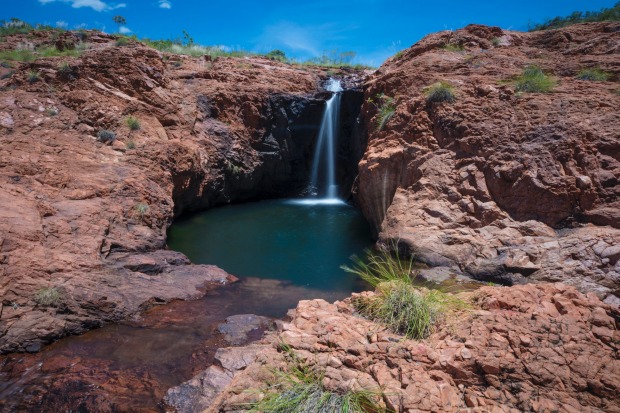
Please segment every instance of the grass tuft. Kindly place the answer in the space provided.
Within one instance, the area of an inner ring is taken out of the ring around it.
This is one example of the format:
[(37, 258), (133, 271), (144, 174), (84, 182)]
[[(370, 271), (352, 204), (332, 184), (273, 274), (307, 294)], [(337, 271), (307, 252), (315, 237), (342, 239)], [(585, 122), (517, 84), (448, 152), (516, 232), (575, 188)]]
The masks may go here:
[(376, 97), (378, 101), (376, 104), (372, 99), (369, 99), (369, 102), (375, 104), (378, 110), (376, 121), (377, 130), (381, 131), (390, 119), (391, 119), (395, 112), (396, 108), (396, 103), (395, 99), (384, 94), (380, 94)]
[(56, 306), (61, 303), (63, 297), (61, 293), (57, 288), (53, 287), (46, 287), (41, 289), (36, 292), (34, 298), (37, 304), (44, 306)]
[(401, 334), (410, 339), (422, 339), (428, 337), (434, 330), (439, 321), (443, 319), (447, 310), (467, 307), (465, 303), (451, 295), (435, 290), (417, 287), (411, 284), (417, 275), (414, 271), (414, 257), (406, 260), (399, 256), (396, 245), (393, 246), (395, 253), (390, 253), (387, 249), (377, 252), (367, 251), (365, 260), (355, 256), (351, 257), (354, 263), (354, 267), (342, 266), (343, 270), (356, 274), (375, 288), (375, 294), (371, 296), (361, 295), (353, 298), (352, 303), (358, 312), (369, 319), (383, 324), (396, 333)]
[(576, 77), (580, 80), (589, 81), (607, 81), (611, 77), (610, 73), (604, 71), (599, 68), (591, 68), (589, 69), (584, 69), (579, 72)]
[(546, 93), (552, 91), (558, 82), (552, 77), (544, 74), (544, 72), (537, 66), (533, 65), (525, 68), (520, 76), (515, 81), (515, 88), (517, 92), (536, 93)]
[(323, 375), (314, 371), (311, 367), (303, 363), (294, 355), (289, 347), (286, 351), (292, 356), (293, 360), (287, 371), (275, 373), (276, 379), (266, 392), (265, 397), (251, 406), (251, 412), (274, 413), (383, 413), (387, 410), (379, 404), (380, 393), (366, 390), (349, 390), (345, 392), (336, 392), (326, 389), (323, 385)]
[(27, 79), (29, 83), (34, 83), (40, 80), (40, 73), (36, 71), (32, 70), (30, 71), (29, 71), (27, 75)]
[(107, 130), (101, 130), (97, 133), (97, 137), (100, 142), (105, 143), (111, 143), (116, 139), (116, 135), (113, 131)]
[(447, 44), (442, 47), (443, 50), (454, 52), (459, 52), (464, 51), (464, 47), (461, 45), (457, 44), (453, 44), (449, 43), (451, 44)]
[(432, 103), (447, 102), (451, 103), (456, 100), (456, 96), (454, 91), (454, 87), (450, 84), (444, 81), (440, 81), (433, 84), (425, 88), (424, 92), (426, 96), (426, 100), (428, 103)]
[(139, 120), (135, 117), (131, 115), (125, 119), (126, 126), (127, 125), (128, 126), (130, 130), (135, 131), (140, 129), (141, 127)]

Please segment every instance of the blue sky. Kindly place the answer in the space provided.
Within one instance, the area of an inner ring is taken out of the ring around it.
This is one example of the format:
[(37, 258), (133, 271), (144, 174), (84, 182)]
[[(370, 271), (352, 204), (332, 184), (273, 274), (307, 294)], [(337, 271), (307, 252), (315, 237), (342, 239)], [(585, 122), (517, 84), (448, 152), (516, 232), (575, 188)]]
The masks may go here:
[(341, 1), (281, 0), (256, 1), (216, 0), (185, 1), (181, 0), (0, 0), (0, 20), (16, 17), (29, 22), (65, 26), (71, 29), (83, 26), (113, 32), (118, 30), (111, 18), (118, 13), (126, 18), (127, 24), (122, 30), (142, 37), (159, 38), (177, 38), (186, 30), (198, 44), (219, 45), (258, 52), (267, 52), (273, 49), (282, 49), (288, 56), (304, 59), (335, 49), (341, 51), (354, 50), (357, 54), (356, 61), (377, 66), (390, 55), (413, 44), (428, 33), (449, 29), (457, 29), (471, 23), (494, 25), (507, 29), (526, 30), (528, 22), (537, 23), (549, 17), (568, 14), (576, 10), (596, 10), (614, 5), (617, 0), (592, 0), (586, 1), (564, 0), (523, 0), (510, 2), (449, 0), (428, 1), (345, 0)]

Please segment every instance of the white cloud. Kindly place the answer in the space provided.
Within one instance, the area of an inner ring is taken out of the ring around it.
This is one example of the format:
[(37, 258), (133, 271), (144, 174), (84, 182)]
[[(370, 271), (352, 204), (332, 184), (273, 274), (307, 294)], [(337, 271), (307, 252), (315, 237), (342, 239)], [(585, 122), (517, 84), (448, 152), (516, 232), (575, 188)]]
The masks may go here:
[(165, 9), (171, 9), (172, 7), (172, 5), (170, 1), (166, 0), (159, 0), (159, 7)]
[(120, 26), (119, 28), (119, 32), (122, 34), (128, 34), (132, 32), (132, 30), (125, 26)]
[(57, 28), (61, 28), (63, 29), (68, 27), (68, 23), (65, 21), (58, 21), (56, 22), (56, 26)]
[(110, 4), (103, 0), (38, 0), (43, 5), (55, 2), (60, 2), (70, 4), (74, 8), (79, 8), (88, 7), (94, 10), (99, 12), (104, 11), (108, 11), (120, 8), (126, 7), (126, 3)]

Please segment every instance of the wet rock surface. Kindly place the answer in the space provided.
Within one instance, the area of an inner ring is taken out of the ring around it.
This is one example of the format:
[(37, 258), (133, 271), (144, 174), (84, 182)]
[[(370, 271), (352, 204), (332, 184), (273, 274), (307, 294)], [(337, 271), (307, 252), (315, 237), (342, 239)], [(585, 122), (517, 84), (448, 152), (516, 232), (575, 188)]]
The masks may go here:
[[(482, 280), (512, 284), (547, 281), (569, 283), (584, 292), (593, 291), (613, 302), (619, 295), (620, 263), (614, 254), (620, 242), (620, 119), (617, 112), (620, 101), (617, 91), (620, 72), (617, 64), (620, 35), (618, 23), (578, 24), (560, 30), (526, 33), (508, 31), (474, 24), (458, 31), (434, 33), (386, 62), (365, 84), (365, 103), (362, 111), (369, 134), (368, 148), (361, 163), (356, 199), (382, 241), (396, 240), (425, 263)], [(513, 81), (529, 65), (537, 65), (559, 81), (552, 93), (516, 93)], [(441, 80), (453, 85), (457, 97), (453, 103), (427, 103), (424, 88)], [(395, 112), (380, 131), (377, 126), (382, 93), (395, 99)], [(597, 67), (611, 74), (610, 82), (593, 82), (576, 79), (581, 69)]]
[[(474, 304), (471, 310), (454, 314), (428, 339), (421, 341), (406, 340), (365, 319), (356, 316), (348, 300), (331, 304), (322, 300), (302, 301), (278, 334), (242, 353), (245, 357), (256, 357), (251, 365), (245, 360), (230, 370), (223, 370), (229, 383), (207, 412), (242, 411), (259, 398), (275, 369), (287, 366), (284, 355), (277, 350), (284, 341), (295, 354), (324, 373), (324, 386), (335, 391), (353, 388), (382, 391), (385, 404), (396, 412), (620, 412), (620, 361), (618, 357), (620, 311), (601, 302), (594, 294), (583, 295), (572, 287), (559, 284), (530, 285), (508, 287), (485, 287), (474, 293), (467, 293)], [(257, 346), (263, 346), (263, 350), (256, 352)]]

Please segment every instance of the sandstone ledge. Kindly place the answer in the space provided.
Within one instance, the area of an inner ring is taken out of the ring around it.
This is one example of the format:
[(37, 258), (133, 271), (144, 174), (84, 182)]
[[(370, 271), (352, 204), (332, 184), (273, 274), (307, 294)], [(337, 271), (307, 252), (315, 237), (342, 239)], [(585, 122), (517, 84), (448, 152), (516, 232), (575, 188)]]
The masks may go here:
[[(243, 404), (256, 400), (274, 368), (282, 368), (286, 362), (276, 348), (281, 341), (289, 344), (295, 353), (310, 363), (319, 365), (325, 372), (325, 384), (332, 389), (355, 387), (384, 390), (386, 404), (397, 412), (604, 412), (620, 412), (620, 334), (618, 327), (620, 312), (603, 303), (593, 294), (583, 295), (574, 288), (560, 284), (540, 284), (509, 287), (484, 287), (474, 294), (475, 309), (442, 327), (428, 339), (419, 342), (403, 339), (354, 314), (347, 300), (330, 304), (322, 300), (301, 301), (280, 333), (259, 344), (249, 348), (247, 354), (257, 359), (252, 363), (244, 362), (228, 369), (215, 366), (229, 383), (206, 412), (243, 411)], [(209, 401), (213, 399), (214, 389), (210, 386)]]

